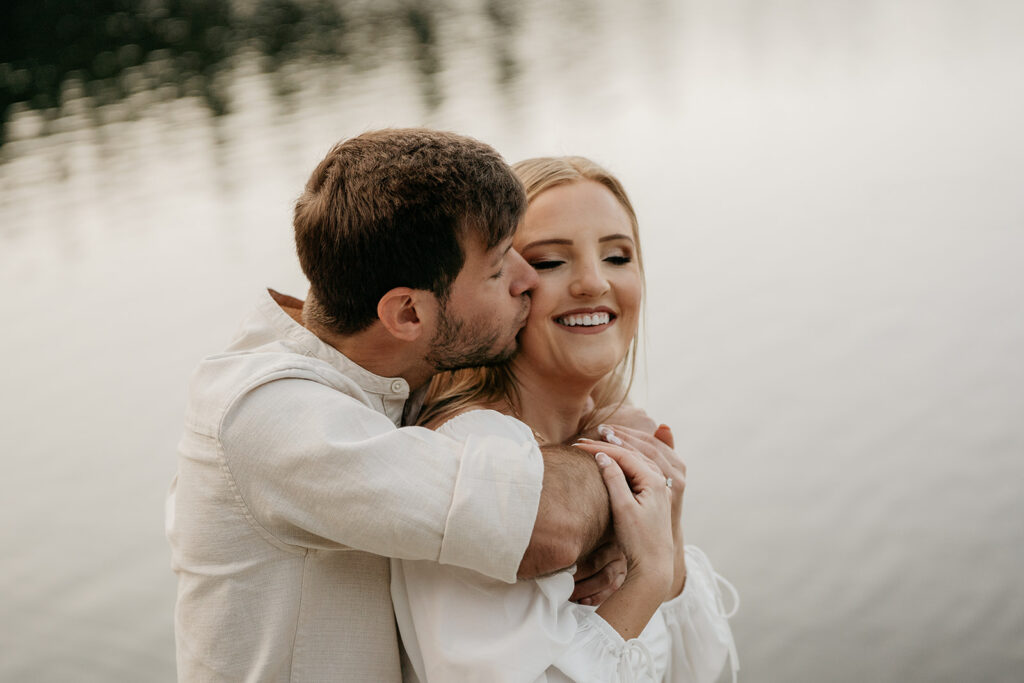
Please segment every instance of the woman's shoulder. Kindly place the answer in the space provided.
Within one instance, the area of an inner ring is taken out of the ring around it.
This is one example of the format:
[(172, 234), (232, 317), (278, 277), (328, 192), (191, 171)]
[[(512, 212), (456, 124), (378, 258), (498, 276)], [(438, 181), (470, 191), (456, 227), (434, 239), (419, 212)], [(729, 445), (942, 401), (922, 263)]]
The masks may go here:
[(536, 441), (532, 429), (524, 423), (511, 415), (492, 407), (480, 406), (461, 412), (449, 418), (438, 426), (429, 425), (439, 432), (460, 440), (464, 440), (472, 436), (505, 436), (519, 441), (528, 440)]

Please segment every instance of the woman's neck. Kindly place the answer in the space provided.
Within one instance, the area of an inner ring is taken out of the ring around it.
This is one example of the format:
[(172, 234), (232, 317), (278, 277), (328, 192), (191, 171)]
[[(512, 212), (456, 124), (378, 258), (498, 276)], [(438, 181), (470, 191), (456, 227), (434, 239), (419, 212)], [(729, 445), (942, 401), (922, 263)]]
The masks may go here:
[(531, 428), (543, 443), (554, 444), (566, 442), (576, 435), (582, 418), (592, 407), (591, 394), (597, 382), (585, 381), (567, 382), (564, 377), (547, 376), (513, 362), (513, 371), (519, 394), (517, 416)]

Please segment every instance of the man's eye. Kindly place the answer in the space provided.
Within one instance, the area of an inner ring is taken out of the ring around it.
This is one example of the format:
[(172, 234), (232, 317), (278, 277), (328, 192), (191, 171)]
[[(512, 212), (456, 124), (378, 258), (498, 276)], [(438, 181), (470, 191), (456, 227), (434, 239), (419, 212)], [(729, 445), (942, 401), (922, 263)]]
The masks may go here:
[(498, 271), (498, 272), (491, 276), (491, 279), (500, 279), (504, 274), (504, 268)]
[(542, 260), (540, 261), (531, 262), (530, 265), (536, 270), (546, 270), (554, 268), (565, 262), (557, 260)]
[(623, 256), (610, 256), (605, 258), (605, 262), (606, 261), (615, 265), (624, 265), (630, 263), (632, 259), (628, 256)]

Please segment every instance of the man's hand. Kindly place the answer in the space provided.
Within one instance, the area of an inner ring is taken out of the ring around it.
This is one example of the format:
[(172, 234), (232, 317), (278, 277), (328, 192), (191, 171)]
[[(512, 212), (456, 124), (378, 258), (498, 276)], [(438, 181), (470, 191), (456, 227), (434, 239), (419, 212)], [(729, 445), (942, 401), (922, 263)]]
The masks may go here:
[(582, 604), (593, 606), (599, 605), (621, 586), (626, 577), (627, 564), (625, 555), (615, 541), (608, 541), (578, 563), (575, 578), (576, 586), (569, 600)]
[(602, 477), (593, 456), (579, 449), (568, 446), (546, 446), (541, 449), (544, 460), (544, 471), (540, 503), (531, 539), (519, 568), (519, 578), (533, 578), (567, 568), (577, 563), (580, 557), (591, 554), (605, 535), (610, 523), (609, 498)]

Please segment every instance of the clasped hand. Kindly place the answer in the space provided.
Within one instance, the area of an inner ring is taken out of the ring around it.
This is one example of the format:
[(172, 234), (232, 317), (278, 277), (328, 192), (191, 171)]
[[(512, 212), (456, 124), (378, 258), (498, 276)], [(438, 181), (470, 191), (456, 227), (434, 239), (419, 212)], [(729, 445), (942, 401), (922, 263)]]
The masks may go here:
[[(583, 438), (575, 445), (592, 454), (600, 452), (610, 455), (627, 481), (633, 503), (619, 495), (609, 486), (615, 536), (581, 561), (577, 566), (576, 587), (570, 599), (588, 605), (598, 605), (619, 588), (638, 562), (648, 567), (671, 548), (672, 580), (668, 598), (678, 595), (685, 584), (686, 570), (683, 558), (682, 505), (686, 479), (686, 465), (674, 449), (674, 440), (670, 429), (662, 424), (653, 432), (616, 424), (603, 426), (598, 430), (607, 443)], [(656, 514), (656, 506), (650, 502), (652, 492), (669, 499), (670, 511), (667, 519)], [(607, 485), (610, 481), (605, 466), (601, 466)], [(670, 541), (662, 534), (670, 528)], [(647, 501), (639, 497), (642, 491), (646, 491)], [(623, 488), (619, 485), (616, 492), (621, 495)], [(612, 485), (620, 483), (612, 477)]]

